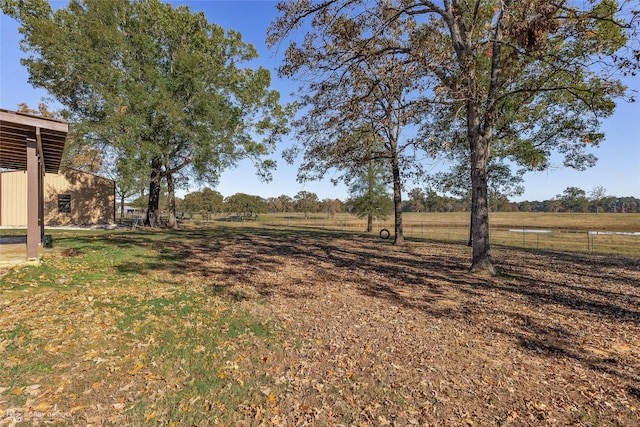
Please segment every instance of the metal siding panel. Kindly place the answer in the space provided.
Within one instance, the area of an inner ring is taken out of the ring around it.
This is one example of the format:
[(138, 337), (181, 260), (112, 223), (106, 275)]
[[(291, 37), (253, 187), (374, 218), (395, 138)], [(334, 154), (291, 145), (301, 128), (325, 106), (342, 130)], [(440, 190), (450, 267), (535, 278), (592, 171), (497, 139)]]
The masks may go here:
[[(115, 199), (114, 182), (108, 179), (79, 171), (72, 170), (62, 174), (56, 174), (46, 173), (44, 179), (44, 207), (45, 225), (82, 224), (106, 224), (115, 222)], [(23, 227), (27, 226), (26, 172), (22, 171), (3, 172), (0, 184), (0, 217), (2, 226), (10, 226)], [(58, 194), (71, 194), (72, 214), (58, 214)]]
[(25, 171), (17, 171), (15, 172), (6, 172), (2, 173), (2, 184), (1, 206), (2, 212), (0, 216), (2, 220), (1, 226), (24, 227), (27, 225), (27, 190), (26, 186), (27, 182)]
[(45, 211), (45, 225), (64, 225), (73, 223), (72, 217), (73, 213), (74, 199), (73, 194), (71, 196), (71, 202), (72, 214), (58, 213), (58, 194), (68, 194), (72, 193), (69, 189), (70, 185), (65, 176), (60, 174), (45, 174), (45, 193), (44, 197)]

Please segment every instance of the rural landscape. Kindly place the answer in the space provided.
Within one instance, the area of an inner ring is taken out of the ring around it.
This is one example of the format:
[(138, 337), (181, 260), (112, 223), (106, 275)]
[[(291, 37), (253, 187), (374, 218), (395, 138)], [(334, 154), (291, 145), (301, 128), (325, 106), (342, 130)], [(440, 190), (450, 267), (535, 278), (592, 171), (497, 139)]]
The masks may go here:
[(640, 312), (640, 242), (635, 235), (635, 255), (608, 255), (497, 246), (492, 254), (501, 274), (492, 276), (468, 273), (469, 249), (464, 241), (453, 243), (415, 237), (400, 248), (372, 233), (345, 231), (342, 222), (289, 216), (289, 225), (274, 225), (278, 217), (246, 223), (219, 221), (204, 226), (186, 223), (176, 231), (147, 229), (106, 231), (51, 229), (54, 244), (40, 265), (1, 269), (0, 352), (1, 356), (0, 419), (3, 425), (342, 425), (453, 426), (457, 425), (566, 426), (632, 426), (640, 415)]
[[(634, 134), (620, 132), (638, 121), (616, 115), (616, 107), (636, 102), (640, 54), (640, 9), (637, 0), (550, 1), (470, 0), (348, 0), (267, 2), (124, 0), (0, 0), (3, 24), (3, 74), (9, 63), (27, 72), (26, 82), (3, 76), (3, 99), (18, 95), (16, 110), (0, 109), (0, 426), (252, 426), (632, 427), (640, 423), (640, 204)], [(564, 168), (584, 171), (597, 166), (600, 145), (615, 157), (608, 170), (571, 183), (539, 200), (524, 200), (528, 176)], [(273, 198), (237, 190), (224, 195), (217, 190), (226, 173), (235, 169), (244, 188), (274, 181)], [(316, 181), (344, 186), (348, 194), (319, 197), (305, 185)], [(251, 43), (237, 29), (220, 25), (240, 18)], [(296, 169), (285, 181), (273, 179), (281, 167)], [(47, 95), (34, 104), (25, 83)]]

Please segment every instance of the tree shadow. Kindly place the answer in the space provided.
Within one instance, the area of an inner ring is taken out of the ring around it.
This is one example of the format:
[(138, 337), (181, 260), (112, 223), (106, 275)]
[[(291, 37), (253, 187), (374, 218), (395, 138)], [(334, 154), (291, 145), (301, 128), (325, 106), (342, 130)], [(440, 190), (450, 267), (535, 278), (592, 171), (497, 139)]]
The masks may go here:
[[(235, 300), (284, 297), (296, 300), (319, 299), (328, 286), (352, 286), (358, 293), (437, 318), (455, 319), (505, 338), (524, 351), (539, 357), (571, 359), (594, 371), (604, 372), (629, 382), (628, 395), (638, 398), (638, 369), (630, 370), (624, 365), (638, 363), (634, 355), (620, 356), (613, 353), (596, 354), (584, 348), (584, 338), (561, 320), (576, 318), (588, 325), (637, 329), (640, 325), (640, 296), (637, 292), (640, 282), (640, 260), (631, 258), (499, 249), (494, 251), (494, 261), (503, 273), (496, 277), (485, 277), (468, 273), (469, 255), (467, 246), (412, 242), (398, 248), (374, 235), (337, 233), (319, 229), (290, 229), (217, 226), (210, 229), (187, 229), (174, 231), (113, 233), (104, 235), (108, 245), (137, 246), (155, 249), (142, 260), (126, 260), (115, 266), (122, 273), (147, 274), (152, 271), (161, 271), (178, 283), (192, 277), (208, 286), (212, 293), (226, 295)], [(519, 312), (518, 307), (535, 308), (538, 312), (560, 317), (552, 323), (541, 321), (542, 317)], [(79, 245), (100, 250), (100, 238), (74, 237)], [(497, 306), (493, 300), (514, 302), (506, 306)]]

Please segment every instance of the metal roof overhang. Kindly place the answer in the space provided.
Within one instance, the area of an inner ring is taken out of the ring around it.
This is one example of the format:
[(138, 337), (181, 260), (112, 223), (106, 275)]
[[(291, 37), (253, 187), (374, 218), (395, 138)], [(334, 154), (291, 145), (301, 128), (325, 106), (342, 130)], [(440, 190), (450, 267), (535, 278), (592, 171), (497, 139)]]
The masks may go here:
[(65, 121), (0, 109), (0, 169), (27, 170), (27, 142), (32, 141), (38, 142), (38, 154), (46, 172), (58, 174), (66, 139), (69, 128), (69, 124)]
[(37, 259), (38, 249), (44, 236), (44, 204), (43, 181), (44, 173), (58, 173), (60, 166), (69, 124), (64, 121), (36, 116), (0, 109), (0, 169), (23, 170), (27, 172), (27, 259)]

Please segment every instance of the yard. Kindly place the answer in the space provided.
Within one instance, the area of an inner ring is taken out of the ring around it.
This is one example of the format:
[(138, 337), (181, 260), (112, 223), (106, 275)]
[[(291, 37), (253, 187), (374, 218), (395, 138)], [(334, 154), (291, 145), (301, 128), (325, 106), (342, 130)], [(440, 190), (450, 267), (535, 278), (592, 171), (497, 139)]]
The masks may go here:
[(398, 248), (373, 236), (323, 231), (218, 226), (170, 231), (56, 231), (53, 250), (42, 265), (0, 271), (0, 425), (155, 425), (412, 426), (631, 426), (640, 419), (640, 258), (496, 248), (492, 254), (501, 276), (489, 277), (468, 274), (470, 249), (460, 244), (413, 242)]

